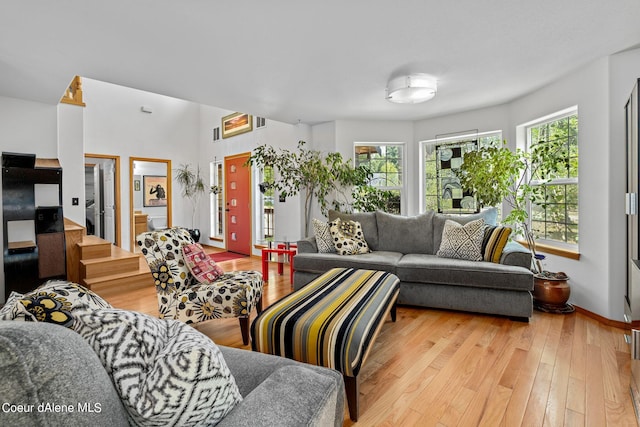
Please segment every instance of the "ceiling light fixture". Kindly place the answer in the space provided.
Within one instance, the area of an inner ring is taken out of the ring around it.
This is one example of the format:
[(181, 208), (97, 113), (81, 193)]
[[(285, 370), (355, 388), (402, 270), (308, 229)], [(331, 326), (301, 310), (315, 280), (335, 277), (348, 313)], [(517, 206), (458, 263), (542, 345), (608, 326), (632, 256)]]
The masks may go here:
[(437, 83), (435, 79), (425, 74), (412, 74), (405, 76), (400, 76), (392, 79), (388, 82), (386, 90), (386, 99), (393, 103), (414, 104), (424, 102), (431, 99), (436, 95), (437, 89)]

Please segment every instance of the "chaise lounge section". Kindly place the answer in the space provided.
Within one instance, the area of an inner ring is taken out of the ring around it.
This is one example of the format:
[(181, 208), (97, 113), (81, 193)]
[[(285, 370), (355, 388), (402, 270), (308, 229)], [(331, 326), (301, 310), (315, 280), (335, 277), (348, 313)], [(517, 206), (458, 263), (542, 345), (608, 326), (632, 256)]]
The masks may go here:
[(319, 253), (315, 235), (298, 242), (298, 253), (294, 259), (294, 289), (298, 290), (320, 275), (334, 267), (383, 270), (395, 274), (400, 280), (400, 290), (398, 304), (508, 316), (517, 320), (528, 321), (533, 311), (533, 275), (530, 270), (531, 252), (516, 242), (508, 242), (499, 258), (499, 262), (477, 261), (439, 257), (437, 253), (441, 244), (445, 221), (452, 220), (463, 225), (480, 218), (484, 219), (486, 224), (496, 225), (497, 211), (493, 208), (474, 215), (446, 215), (430, 211), (417, 216), (408, 217), (379, 212), (344, 214), (334, 211), (329, 211), (329, 222), (337, 219), (358, 221), (361, 225), (363, 234), (371, 252), (357, 255), (340, 255), (336, 253)]

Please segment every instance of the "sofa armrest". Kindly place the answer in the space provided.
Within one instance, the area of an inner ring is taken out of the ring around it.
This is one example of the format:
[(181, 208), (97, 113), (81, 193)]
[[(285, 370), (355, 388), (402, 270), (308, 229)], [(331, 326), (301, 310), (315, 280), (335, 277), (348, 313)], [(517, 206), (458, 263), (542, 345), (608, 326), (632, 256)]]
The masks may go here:
[(342, 426), (344, 410), (343, 383), (340, 374), (334, 371), (334, 375), (321, 374), (300, 364), (279, 367), (266, 379), (254, 389), (217, 424), (219, 427), (270, 426), (296, 427), (301, 426)]
[(500, 264), (516, 266), (520, 266), (526, 268), (530, 270), (532, 261), (532, 254), (530, 250), (517, 242), (511, 241), (507, 243), (504, 249), (500, 259)]
[(318, 249), (315, 236), (311, 236), (297, 242), (297, 253), (317, 253)]

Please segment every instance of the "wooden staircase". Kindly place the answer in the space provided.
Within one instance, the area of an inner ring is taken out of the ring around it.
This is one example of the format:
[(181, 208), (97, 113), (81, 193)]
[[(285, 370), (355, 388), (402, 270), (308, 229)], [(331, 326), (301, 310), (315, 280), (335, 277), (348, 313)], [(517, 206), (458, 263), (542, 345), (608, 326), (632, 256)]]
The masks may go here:
[(67, 251), (67, 275), (69, 280), (82, 284), (105, 298), (127, 291), (153, 286), (153, 280), (147, 262), (141, 254), (135, 254), (115, 246), (110, 242), (95, 236), (87, 235), (85, 228), (71, 221), (65, 220), (65, 228)]
[(80, 283), (104, 297), (106, 297), (125, 290), (129, 291), (153, 285), (152, 277), (146, 261), (140, 254), (135, 254), (115, 246), (109, 242), (95, 236), (83, 236), (82, 241), (77, 243), (79, 251)]

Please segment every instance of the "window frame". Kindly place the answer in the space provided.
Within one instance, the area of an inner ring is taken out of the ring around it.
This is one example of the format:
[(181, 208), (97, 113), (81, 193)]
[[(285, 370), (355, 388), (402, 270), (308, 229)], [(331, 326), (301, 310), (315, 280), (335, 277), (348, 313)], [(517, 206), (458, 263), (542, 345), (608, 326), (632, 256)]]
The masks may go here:
[[(580, 169), (579, 165), (580, 161), (579, 139), (579, 114), (577, 106), (573, 106), (554, 113), (549, 114), (518, 126), (518, 135), (522, 137), (518, 141), (518, 146), (529, 152), (531, 147), (532, 138), (531, 133), (532, 129), (547, 124), (571, 117), (576, 116), (578, 122), (577, 131), (575, 135), (577, 148), (578, 146), (577, 157), (578, 162), (577, 169), (577, 176), (557, 178), (548, 182), (544, 182), (537, 180), (532, 180), (530, 185), (537, 186), (570, 185), (576, 185), (576, 201), (578, 216), (576, 237), (577, 243), (573, 243), (540, 237), (535, 237), (536, 243), (540, 244), (541, 251), (555, 253), (562, 255), (565, 253), (572, 256), (579, 253), (580, 227), (580, 218), (579, 173)], [(527, 206), (528, 212), (528, 226), (533, 231), (532, 220), (533, 216), (532, 211), (533, 202), (529, 201)], [(568, 215), (566, 211), (566, 189), (565, 192), (565, 215)], [(553, 222), (545, 220), (544, 223)], [(564, 226), (568, 225), (565, 221)], [(571, 138), (570, 134), (567, 138)]]
[[(225, 231), (224, 198), (224, 165), (223, 160), (216, 160), (210, 162), (210, 187), (216, 185), (222, 189), (219, 194), (210, 193), (209, 201), (210, 203), (210, 240), (224, 241)], [(222, 213), (221, 218), (218, 218), (218, 214)]]

